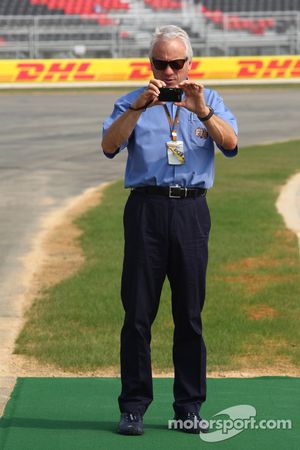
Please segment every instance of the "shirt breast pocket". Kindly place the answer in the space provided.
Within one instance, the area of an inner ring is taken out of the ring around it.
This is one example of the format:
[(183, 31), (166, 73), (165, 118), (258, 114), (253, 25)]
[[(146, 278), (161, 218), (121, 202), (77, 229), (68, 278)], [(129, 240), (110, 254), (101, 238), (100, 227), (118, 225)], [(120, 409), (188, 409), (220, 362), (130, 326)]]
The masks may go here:
[(190, 127), (190, 137), (191, 145), (193, 149), (206, 147), (207, 149), (210, 145), (210, 138), (207, 131), (205, 127), (195, 114), (191, 114)]

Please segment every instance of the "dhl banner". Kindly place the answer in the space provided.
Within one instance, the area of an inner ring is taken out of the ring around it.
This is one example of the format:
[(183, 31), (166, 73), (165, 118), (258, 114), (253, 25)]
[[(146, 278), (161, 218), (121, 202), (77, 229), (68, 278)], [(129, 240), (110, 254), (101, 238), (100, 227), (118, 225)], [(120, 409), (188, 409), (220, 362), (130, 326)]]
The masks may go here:
[[(151, 67), (148, 59), (144, 58), (134, 59), (68, 59), (22, 60), (0, 60), (0, 83), (58, 83), (68, 82), (74, 83), (83, 82), (87, 83), (104, 82), (145, 82), (152, 77)], [(207, 80), (275, 79), (279, 78), (290, 79), (300, 77), (300, 55), (295, 56), (236, 57), (212, 57), (194, 58), (189, 75), (190, 79)]]

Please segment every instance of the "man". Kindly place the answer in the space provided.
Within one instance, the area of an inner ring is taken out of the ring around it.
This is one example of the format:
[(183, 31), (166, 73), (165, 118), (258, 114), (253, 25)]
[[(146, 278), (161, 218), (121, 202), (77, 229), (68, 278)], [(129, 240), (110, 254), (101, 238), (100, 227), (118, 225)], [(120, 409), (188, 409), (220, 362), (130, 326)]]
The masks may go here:
[[(124, 212), (125, 244), (121, 295), (125, 313), (125, 318), (121, 334), (121, 368), (122, 390), (118, 400), (121, 413), (118, 433), (138, 435), (143, 433), (143, 416), (153, 397), (150, 352), (151, 326), (157, 313), (162, 286), (167, 275), (172, 293), (172, 312), (174, 323), (173, 358), (174, 366), (174, 403), (175, 419), (182, 420), (184, 431), (195, 433), (208, 431), (199, 414), (200, 408), (206, 397), (206, 350), (202, 335), (201, 312), (204, 304), (208, 238), (210, 227), (210, 219), (205, 193), (213, 185), (214, 169), (214, 141), (225, 156), (235, 156), (237, 152), (236, 120), (216, 92), (205, 88), (202, 84), (188, 79), (192, 58), (192, 50), (188, 35), (181, 28), (170, 25), (156, 30), (150, 48), (150, 60), (153, 76), (147, 87), (135, 90), (119, 99), (116, 103), (112, 114), (104, 123), (102, 146), (104, 153), (111, 158), (127, 147), (128, 155), (125, 177), (125, 188), (132, 188)], [(162, 87), (183, 89), (183, 96), (180, 102), (161, 102), (158, 98)], [(190, 427), (191, 420), (195, 425)]]

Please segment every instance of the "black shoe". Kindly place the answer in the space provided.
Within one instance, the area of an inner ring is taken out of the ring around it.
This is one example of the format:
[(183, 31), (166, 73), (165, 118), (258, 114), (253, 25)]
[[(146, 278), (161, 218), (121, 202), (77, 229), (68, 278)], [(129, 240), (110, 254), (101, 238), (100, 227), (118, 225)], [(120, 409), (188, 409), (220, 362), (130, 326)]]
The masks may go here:
[(130, 413), (124, 412), (126, 413), (121, 413), (121, 416), (117, 431), (119, 434), (126, 435), (142, 435), (144, 431), (143, 430), (143, 417), (138, 413)]
[(193, 412), (191, 413), (189, 412), (183, 415), (175, 415), (174, 420), (179, 422), (176, 423), (172, 428), (177, 430), (182, 431), (193, 434), (206, 433), (210, 432), (209, 431), (209, 426), (208, 422), (204, 419), (201, 418), (199, 414)]

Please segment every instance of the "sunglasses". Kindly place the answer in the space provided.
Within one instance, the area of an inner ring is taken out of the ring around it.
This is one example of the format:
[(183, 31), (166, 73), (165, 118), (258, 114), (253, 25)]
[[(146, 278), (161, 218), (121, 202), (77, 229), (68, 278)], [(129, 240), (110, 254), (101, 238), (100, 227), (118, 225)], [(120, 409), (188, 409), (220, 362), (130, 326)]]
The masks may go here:
[(182, 69), (185, 63), (188, 59), (189, 58), (182, 59), (178, 59), (169, 61), (152, 58), (152, 62), (155, 69), (160, 70), (164, 70), (169, 66), (174, 70), (178, 70)]

